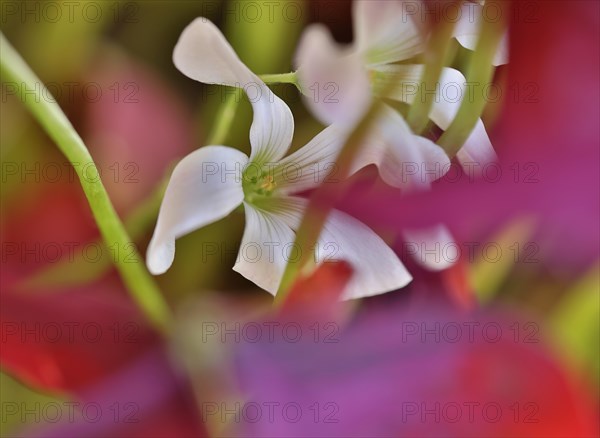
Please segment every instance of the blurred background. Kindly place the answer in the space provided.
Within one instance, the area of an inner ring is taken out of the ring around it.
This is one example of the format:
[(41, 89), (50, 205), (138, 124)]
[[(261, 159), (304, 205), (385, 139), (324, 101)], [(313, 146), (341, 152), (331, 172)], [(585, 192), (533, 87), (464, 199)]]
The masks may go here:
[[(596, 2), (505, 2), (511, 39), (511, 64), (497, 68), (495, 80), (505, 92), (503, 99), (487, 106), (483, 118), (506, 175), (499, 184), (441, 184), (429, 194), (399, 201), (398, 193), (384, 188), (371, 168), (353, 177), (356, 189), (342, 207), (384, 235), (416, 278), (406, 289), (369, 299), (333, 318), (344, 329), (337, 358), (320, 343), (288, 352), (289, 343), (220, 343), (197, 341), (207, 322), (265, 320), (272, 297), (231, 270), (244, 229), (244, 215), (237, 213), (178, 240), (173, 268), (156, 280), (178, 319), (175, 340), (166, 344), (149, 326), (129, 298), (112, 264), (112, 257), (126, 257), (131, 248), (104, 247), (79, 183), (69, 164), (19, 100), (38, 97), (20, 94), (12, 83), (3, 79), (0, 121), (2, 276), (2, 323), (0, 391), (2, 402), (1, 436), (226, 436), (235, 432), (216, 421), (205, 421), (214, 400), (278, 400), (285, 387), (301, 400), (313, 400), (301, 388), (329, 388), (336, 397), (381, 400), (376, 414), (362, 404), (347, 406), (336, 429), (322, 429), (323, 424), (284, 421), (281, 429), (241, 420), (242, 436), (343, 436), (363, 430), (343, 421), (355, 415), (375, 425), (397, 414), (374, 376), (390, 379), (417, 404), (443, 391), (442, 400), (498, 400), (537, 404), (538, 409), (504, 407), (506, 422), (486, 421), (484, 428), (417, 421), (394, 436), (592, 436), (597, 433), (598, 386), (600, 367), (598, 236), (598, 8)], [(88, 146), (118, 213), (142, 255), (153, 230), (166, 179), (179, 159), (206, 143), (228, 90), (191, 81), (175, 69), (170, 56), (181, 32), (198, 15), (210, 19), (221, 29), (242, 60), (257, 74), (292, 72), (295, 48), (306, 24), (324, 22), (339, 42), (352, 42), (351, 2), (339, 0), (283, 1), (92, 1), (58, 2), (1, 0), (1, 30), (48, 88)], [(414, 323), (495, 321), (504, 328), (503, 342), (459, 343), (464, 350), (448, 351), (435, 343), (404, 343), (398, 357), (383, 359), (381, 353), (396, 348), (383, 334), (393, 332), (397, 319)], [(426, 272), (406, 256), (398, 230), (424, 219), (447, 222), (461, 244), (478, 243), (450, 270), (439, 273)], [(292, 84), (272, 87), (291, 107), (296, 125), (292, 149), (299, 148), (323, 128), (307, 111)], [(243, 100), (224, 144), (249, 152), (250, 105)], [(70, 403), (103, 411), (98, 422), (92, 412), (80, 422), (65, 420)], [(450, 65), (464, 71), (470, 53), (454, 41)], [(378, 339), (371, 354), (376, 365), (364, 365), (359, 352), (371, 339)], [(514, 411), (540, 420), (532, 423), (514, 420)], [(384, 427), (373, 429), (373, 436), (391, 436)], [(416, 376), (416, 389), (405, 382), (407, 374)], [(219, 244), (218, 254), (212, 254), (207, 242)], [(318, 282), (300, 286), (311, 289), (330, 283)], [(414, 352), (421, 359), (406, 362)], [(355, 390), (341, 395), (344, 385)], [(492, 371), (488, 358), (498, 361)], [(316, 368), (306, 365), (310, 356)], [(347, 382), (367, 382), (360, 387)]]

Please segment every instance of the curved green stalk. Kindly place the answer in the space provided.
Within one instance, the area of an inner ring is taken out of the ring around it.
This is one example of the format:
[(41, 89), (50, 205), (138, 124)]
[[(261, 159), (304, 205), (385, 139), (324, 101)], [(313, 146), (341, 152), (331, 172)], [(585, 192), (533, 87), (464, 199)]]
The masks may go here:
[[(498, 19), (497, 23), (484, 21), (480, 33), (480, 37), (466, 72), (467, 84), (480, 88), (492, 81), (495, 68), (492, 63), (504, 30), (504, 23)], [(476, 92), (471, 96), (465, 94), (460, 107), (453, 121), (437, 142), (451, 157), (455, 155), (468, 138), (482, 114), (486, 104), (484, 93)]]
[(97, 174), (90, 175), (89, 169), (97, 169), (94, 162), (82, 140), (56, 102), (47, 98), (50, 94), (40, 80), (0, 32), (0, 45), (1, 53), (0, 64), (3, 80), (13, 81), (17, 87), (23, 103), (72, 164), (77, 163), (74, 167), (92, 211), (94, 217), (106, 245), (118, 249), (120, 256), (115, 257), (115, 264), (130, 294), (154, 326), (164, 333), (169, 329), (171, 317), (170, 310), (154, 280), (147, 271), (140, 255), (135, 249), (127, 258), (121, 256), (133, 245), (109, 198), (105, 188)]
[(271, 74), (261, 75), (258, 77), (267, 84), (293, 84), (301, 93), (302, 91), (298, 79), (297, 72), (289, 72), (291, 73), (277, 74)]
[(435, 27), (427, 44), (425, 55), (427, 61), (421, 81), (418, 85), (417, 97), (411, 106), (407, 117), (407, 121), (414, 133), (421, 133), (427, 126), (429, 119), (429, 114), (433, 105), (435, 94), (431, 90), (437, 90), (448, 52), (452, 43), (452, 38), (455, 26), (455, 22), (445, 21)]

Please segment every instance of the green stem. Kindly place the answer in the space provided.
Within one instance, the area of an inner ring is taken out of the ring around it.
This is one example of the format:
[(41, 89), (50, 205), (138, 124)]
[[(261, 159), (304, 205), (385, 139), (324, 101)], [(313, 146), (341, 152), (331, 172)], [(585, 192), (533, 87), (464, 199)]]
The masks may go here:
[(236, 88), (234, 93), (227, 93), (225, 100), (220, 106), (215, 118), (215, 124), (207, 138), (206, 144), (211, 145), (223, 145), (225, 142), (229, 133), (231, 126), (234, 120), (237, 109), (242, 96), (242, 89)]
[(478, 91), (464, 96), (460, 107), (453, 121), (437, 142), (451, 156), (455, 155), (468, 138), (482, 114), (486, 104), (485, 95), (480, 89), (492, 81), (495, 68), (492, 63), (504, 30), (504, 23), (500, 20), (494, 23), (483, 20), (480, 37), (466, 72), (467, 85), (474, 87), (479, 87)]
[(291, 84), (295, 85), (298, 90), (302, 92), (298, 79), (297, 72), (289, 72), (291, 73), (277, 74), (272, 74), (260, 75), (259, 78), (268, 84)]
[[(0, 68), (5, 80), (13, 81), (19, 89), (19, 94), (23, 103), (46, 131), (69, 161), (73, 164), (102, 236), (107, 247), (118, 248), (120, 254), (124, 254), (132, 243), (109, 198), (105, 188), (97, 174), (90, 176), (89, 169), (97, 169), (94, 162), (82, 140), (56, 102), (47, 97), (51, 95), (40, 80), (0, 32), (0, 47), (1, 51)], [(170, 310), (153, 279), (145, 268), (144, 263), (139, 253), (135, 251), (127, 257), (115, 257), (115, 264), (130, 294), (148, 318), (162, 333), (166, 333), (170, 326), (171, 316)], [(33, 100), (31, 90), (36, 90)]]
[(439, 86), (439, 81), (444, 67), (448, 52), (452, 44), (452, 38), (455, 26), (455, 22), (444, 21), (436, 26), (431, 35), (425, 53), (426, 64), (421, 82), (418, 84), (417, 97), (411, 106), (407, 117), (407, 121), (415, 133), (422, 133), (427, 126), (429, 118), (429, 114), (433, 105), (435, 94), (428, 91), (436, 91)]

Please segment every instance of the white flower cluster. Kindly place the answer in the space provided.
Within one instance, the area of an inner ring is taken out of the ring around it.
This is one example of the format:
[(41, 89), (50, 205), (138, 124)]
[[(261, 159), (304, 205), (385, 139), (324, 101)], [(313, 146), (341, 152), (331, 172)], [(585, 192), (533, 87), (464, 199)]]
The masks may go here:
[[(154, 234), (147, 253), (147, 265), (153, 274), (164, 273), (173, 262), (177, 238), (223, 218), (243, 204), (246, 220), (242, 248), (253, 242), (279, 242), (282, 247), (293, 243), (307, 203), (298, 193), (317, 187), (322, 181), (309, 170), (335, 161), (356, 123), (363, 117), (385, 83), (414, 84), (421, 79), (424, 66), (406, 63), (423, 51), (426, 37), (414, 22), (406, 19), (402, 1), (354, 1), (353, 10), (355, 41), (350, 47), (341, 47), (334, 42), (328, 30), (321, 25), (309, 25), (300, 41), (296, 58), (300, 87), (306, 94), (305, 103), (315, 117), (328, 126), (298, 151), (286, 156), (293, 137), (294, 119), (288, 106), (256, 75), (243, 64), (216, 26), (204, 18), (195, 19), (183, 32), (175, 48), (173, 58), (176, 67), (186, 76), (203, 83), (239, 87), (247, 93), (254, 113), (250, 134), (251, 153), (249, 157), (236, 149), (220, 145), (205, 146), (185, 157), (174, 170), (163, 201)], [(427, 188), (433, 180), (443, 175), (401, 172), (405, 163), (417, 164), (416, 168), (450, 168), (450, 161), (444, 150), (427, 138), (414, 134), (401, 115), (390, 106), (385, 106), (371, 126), (351, 169), (351, 174), (370, 164), (377, 166), (381, 177), (388, 184), (408, 190)], [(333, 209), (321, 233), (320, 242), (335, 242), (339, 250), (336, 258), (350, 262), (355, 272), (342, 297), (346, 299), (375, 295), (403, 287), (413, 279), (392, 249), (368, 227), (344, 213)], [(272, 294), (277, 292), (287, 261), (285, 254), (252, 262), (240, 256), (233, 269)], [(457, 156), (460, 162), (488, 163), (496, 158), (483, 124), (480, 120)], [(460, 101), (436, 96), (429, 118), (442, 129), (447, 129), (458, 111)], [(442, 246), (454, 240), (448, 230), (440, 226), (431, 229), (404, 231), (409, 240), (439, 242)], [(459, 71), (445, 67), (437, 88), (443, 92), (448, 84), (465, 84), (465, 79)], [(312, 99), (311, 84), (336, 84), (335, 99)], [(458, 41), (473, 41), (475, 22), (456, 25)], [(440, 270), (450, 266), (441, 258), (427, 258), (417, 254), (416, 259), (431, 269)], [(212, 175), (232, 169), (252, 169), (252, 174), (206, 178), (207, 165)], [(401, 92), (384, 97), (411, 104), (416, 94)], [(291, 164), (301, 177), (289, 179), (284, 172)], [(230, 165), (213, 166), (216, 162)]]

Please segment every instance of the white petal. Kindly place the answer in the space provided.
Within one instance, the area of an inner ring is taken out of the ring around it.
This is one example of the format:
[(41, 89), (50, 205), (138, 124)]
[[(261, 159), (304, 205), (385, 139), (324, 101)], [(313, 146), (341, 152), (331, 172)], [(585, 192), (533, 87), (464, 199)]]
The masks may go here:
[[(402, 117), (388, 106), (384, 106), (380, 117), (375, 121), (371, 131), (365, 138), (351, 169), (351, 175), (368, 165), (373, 164), (377, 166), (383, 180), (392, 186), (407, 188), (426, 187), (433, 181), (441, 177), (450, 167), (450, 161), (443, 149), (424, 137), (414, 135)], [(274, 177), (279, 193), (288, 194), (298, 193), (315, 187), (323, 183), (339, 183), (338, 166), (336, 162), (339, 153), (349, 137), (351, 131), (348, 127), (335, 124), (326, 128), (300, 149), (282, 160), (274, 170)]]
[(374, 124), (372, 132), (367, 137), (354, 165), (354, 169), (357, 170), (369, 163), (376, 165), (382, 178), (387, 184), (397, 187), (409, 189), (427, 188), (431, 182), (441, 177), (450, 168), (450, 161), (443, 149), (427, 139), (414, 134), (401, 115), (389, 106), (384, 105), (380, 116)]
[(328, 30), (323, 25), (311, 25), (303, 33), (296, 56), (296, 65), (305, 103), (315, 117), (326, 125), (336, 122), (350, 125), (357, 121), (368, 109), (371, 99), (370, 85), (367, 71), (362, 57), (350, 48), (342, 48), (333, 40)]
[(409, 2), (390, 0), (358, 0), (353, 3), (353, 24), (355, 32), (356, 43), (360, 52), (364, 54), (368, 64), (374, 65), (392, 63), (410, 58), (423, 51), (423, 39), (418, 28), (415, 24), (415, 19), (420, 19), (422, 5), (421, 2), (409, 1)]
[(465, 169), (469, 170), (469, 165), (476, 172), (475, 176), (479, 175), (484, 166), (497, 161), (497, 157), (483, 123), (480, 118), (470, 135), (457, 154), (457, 158), (461, 164)]
[(403, 234), (405, 238), (407, 253), (412, 255), (419, 264), (427, 269), (434, 271), (438, 271), (446, 269), (458, 261), (459, 255), (459, 249), (448, 229), (444, 225), (439, 225), (431, 228), (416, 230), (404, 230)]
[(285, 156), (291, 144), (294, 131), (294, 120), (291, 111), (285, 102), (278, 97), (261, 81), (257, 79), (258, 87), (254, 89), (254, 98), (250, 89), (246, 90), (253, 108), (254, 115), (250, 133), (250, 143), (252, 148), (250, 160), (259, 163), (275, 163)]
[(354, 273), (344, 292), (343, 299), (352, 299), (371, 296), (399, 289), (405, 286), (413, 279), (397, 256), (381, 238), (367, 226), (354, 218), (342, 212), (335, 210), (330, 214), (319, 240), (319, 248), (322, 252), (320, 262), (328, 260), (345, 260), (353, 267)]
[[(395, 290), (405, 286), (413, 279), (392, 249), (371, 229), (351, 216), (334, 209), (330, 214), (319, 238), (315, 254), (315, 261), (317, 265), (329, 261), (343, 260), (349, 263), (354, 270), (353, 275), (343, 294), (343, 299), (353, 299), (375, 295)], [(307, 200), (296, 197), (281, 197), (276, 201), (279, 206), (277, 215), (293, 230), (298, 228), (307, 204)]]
[(338, 181), (336, 160), (350, 132), (349, 128), (334, 124), (324, 129), (312, 139), (303, 147), (281, 160), (278, 166), (274, 170), (274, 178), (277, 185), (278, 193), (288, 194), (301, 192), (315, 187), (324, 182), (329, 182), (333, 183)]
[[(466, 86), (466, 78), (457, 70), (449, 68), (444, 68), (436, 92), (435, 100), (429, 116), (434, 123), (444, 130), (448, 128), (457, 114), (463, 98), (469, 98), (469, 91)], [(390, 81), (400, 81), (403, 85), (395, 88), (392, 94), (386, 97), (412, 104), (417, 97), (417, 91), (424, 69), (424, 65), (394, 65), (392, 66), (383, 66), (375, 68), (375, 83), (374, 87), (375, 93), (385, 88)], [(474, 129), (457, 155), (458, 159), (463, 165), (468, 162), (475, 162), (480, 167), (496, 160), (496, 155), (482, 121), (479, 119)], [(477, 88), (472, 92), (477, 92)]]
[(430, 183), (431, 183), (445, 175), (450, 170), (451, 164), (450, 159), (442, 147), (436, 144), (432, 141), (424, 137), (415, 135), (422, 157), (423, 168), (421, 172), (421, 178)]
[[(468, 2), (463, 2), (461, 9), (461, 13), (460, 18), (456, 24), (454, 31), (454, 36), (463, 47), (471, 50), (475, 50), (479, 38), (480, 26), (484, 23), (483, 14), (484, 6)], [(501, 39), (492, 64), (496, 66), (508, 63), (508, 32), (505, 32)]]
[(239, 88), (256, 80), (256, 76), (244, 65), (218, 28), (206, 18), (201, 17), (196, 19), (184, 29), (175, 47), (173, 55), (173, 61), (176, 67), (188, 77), (203, 83), (226, 85)]
[[(344, 260), (350, 264), (354, 271), (352, 277), (343, 294), (343, 299), (353, 299), (375, 295), (399, 289), (405, 286), (413, 279), (392, 249), (371, 229), (356, 219), (338, 210), (333, 210), (327, 220), (318, 241), (315, 256), (317, 265), (324, 262)], [(294, 197), (279, 198), (278, 203), (286, 214), (279, 215), (293, 230), (298, 227), (307, 203), (305, 199)]]
[(210, 21), (202, 17), (196, 19), (184, 29), (174, 50), (173, 61), (177, 68), (188, 77), (203, 83), (224, 85), (242, 88), (246, 93), (253, 107), (254, 117), (250, 134), (250, 141), (252, 146), (251, 161), (275, 162), (285, 155), (292, 140), (294, 125), (293, 116), (288, 106), (278, 97), (253, 73), (244, 65), (218, 28)]
[(279, 287), (285, 268), (290, 257), (297, 257), (292, 248), (295, 238), (295, 234), (285, 220), (279, 215), (266, 209), (262, 209), (245, 202), (244, 204), (246, 221), (245, 230), (236, 262), (233, 269), (263, 289), (275, 295)]
[(240, 205), (244, 197), (242, 186), (242, 171), (249, 158), (239, 151), (225, 146), (206, 146), (193, 152), (181, 160), (174, 170), (165, 193), (161, 206), (155, 230), (147, 252), (147, 266), (151, 273), (156, 275), (164, 273), (172, 264), (175, 251), (175, 239), (223, 218)]

